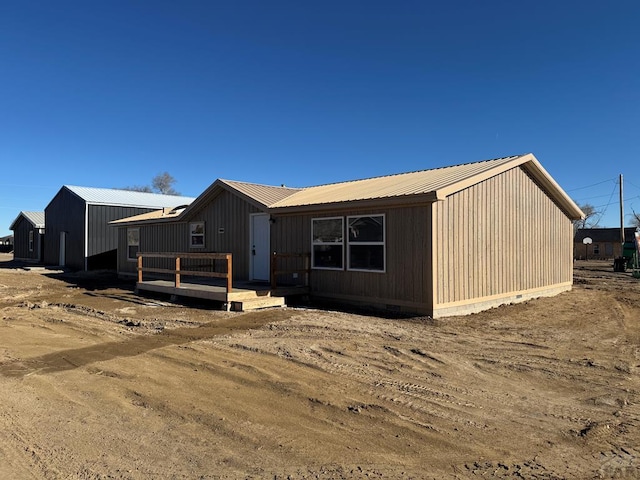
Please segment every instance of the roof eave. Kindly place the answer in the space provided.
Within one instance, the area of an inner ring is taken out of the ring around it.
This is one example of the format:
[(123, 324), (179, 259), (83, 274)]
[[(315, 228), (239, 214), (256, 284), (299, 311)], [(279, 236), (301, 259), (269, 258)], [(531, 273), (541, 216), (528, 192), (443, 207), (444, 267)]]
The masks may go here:
[(239, 191), (221, 179), (217, 179), (182, 212), (176, 219), (187, 217), (192, 211), (196, 210), (208, 202), (222, 191), (226, 190), (243, 199), (260, 210), (266, 210), (267, 206), (250, 197)]
[(231, 185), (227, 183), (223, 180), (221, 180), (221, 184), (223, 188), (229, 191), (260, 210), (266, 211), (269, 206), (252, 197), (240, 191)]
[(155, 218), (139, 219), (134, 217), (130, 217), (116, 220), (108, 222), (108, 225), (117, 227), (120, 226), (147, 225), (153, 223), (166, 223), (175, 221), (179, 218), (181, 214), (177, 214), (179, 215), (157, 217)]
[(383, 198), (369, 199), (353, 200), (342, 202), (333, 202), (314, 204), (268, 208), (268, 212), (274, 214), (306, 213), (315, 212), (346, 210), (365, 208), (376, 208), (385, 207), (393, 208), (428, 204), (439, 200), (436, 196), (435, 192), (428, 192), (426, 193)]
[(21, 211), (18, 216), (14, 219), (9, 228), (9, 230), (13, 231), (16, 224), (21, 217), (23, 218), (35, 228), (38, 229), (44, 229), (46, 225), (34, 222), (26, 215), (25, 215), (24, 211)]
[(579, 220), (584, 218), (585, 214), (542, 166), (532, 154), (529, 154), (531, 157), (523, 166), (546, 190), (552, 194), (554, 199), (564, 210), (571, 220)]
[(584, 218), (584, 214), (581, 210), (542, 166), (532, 153), (518, 156), (509, 161), (480, 173), (456, 182), (439, 189), (435, 192), (438, 200), (443, 200), (448, 196), (476, 184), (519, 166), (526, 169), (557, 203), (571, 220), (576, 220)]

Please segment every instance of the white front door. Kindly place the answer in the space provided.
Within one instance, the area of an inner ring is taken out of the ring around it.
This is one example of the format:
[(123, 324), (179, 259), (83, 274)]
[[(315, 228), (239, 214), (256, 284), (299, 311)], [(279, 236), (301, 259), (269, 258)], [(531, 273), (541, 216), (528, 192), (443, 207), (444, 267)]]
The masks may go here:
[(250, 256), (251, 280), (269, 281), (270, 277), (270, 223), (268, 214), (253, 214), (251, 217), (251, 235)]

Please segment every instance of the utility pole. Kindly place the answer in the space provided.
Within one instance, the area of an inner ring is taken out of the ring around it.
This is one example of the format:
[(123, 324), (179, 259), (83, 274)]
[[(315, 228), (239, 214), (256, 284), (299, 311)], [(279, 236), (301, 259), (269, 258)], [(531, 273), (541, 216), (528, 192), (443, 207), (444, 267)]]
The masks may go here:
[(621, 173), (619, 176), (619, 189), (620, 211), (620, 235), (621, 243), (623, 246), (625, 241), (624, 228), (624, 218), (623, 195), (623, 176)]

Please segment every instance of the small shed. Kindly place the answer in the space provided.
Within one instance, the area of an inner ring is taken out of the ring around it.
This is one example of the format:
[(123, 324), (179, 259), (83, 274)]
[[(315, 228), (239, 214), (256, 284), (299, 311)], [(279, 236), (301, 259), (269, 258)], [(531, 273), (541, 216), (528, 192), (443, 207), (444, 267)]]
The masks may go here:
[(44, 250), (44, 264), (50, 265), (64, 266), (75, 270), (116, 269), (117, 232), (109, 227), (109, 222), (115, 220), (163, 208), (187, 205), (193, 201), (192, 197), (175, 196), (125, 190), (72, 186), (64, 185), (45, 208), (45, 219), (47, 226), (47, 237)]
[(21, 211), (11, 225), (10, 228), (14, 233), (13, 237), (14, 243), (14, 259), (40, 263), (43, 259), (43, 253), (45, 233), (45, 217), (44, 212), (25, 211)]
[(303, 188), (273, 187), (218, 179), (184, 211), (166, 217), (160, 212), (119, 221), (118, 269), (121, 274), (136, 272), (135, 252), (225, 252), (233, 254), (233, 280), (272, 280), (279, 268), (269, 269), (269, 259), (309, 257), (308, 292), (314, 297), (397, 312), (409, 312), (438, 317), (470, 313), (507, 303), (556, 294), (571, 289), (573, 278), (573, 221), (584, 215), (532, 154), (527, 154), (433, 169)]

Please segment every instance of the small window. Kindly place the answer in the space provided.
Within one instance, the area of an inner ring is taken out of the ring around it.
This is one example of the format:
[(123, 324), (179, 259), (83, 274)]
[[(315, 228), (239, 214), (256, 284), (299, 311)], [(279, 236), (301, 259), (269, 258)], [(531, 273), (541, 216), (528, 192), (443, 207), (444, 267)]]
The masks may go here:
[(599, 249), (599, 245), (598, 244), (594, 244), (593, 247), (593, 254), (598, 255), (599, 255), (600, 251)]
[(343, 234), (344, 230), (342, 217), (312, 219), (312, 267), (318, 269), (326, 269), (343, 270)]
[(33, 230), (30, 230), (29, 233), (28, 237), (29, 245), (29, 251), (32, 252), (34, 248), (34, 234)]
[(139, 228), (128, 228), (127, 231), (127, 260), (137, 260), (137, 254), (139, 250)]
[(195, 222), (190, 224), (190, 248), (203, 248), (205, 245), (205, 222)]
[(372, 216), (359, 216), (347, 217), (348, 225), (348, 270), (375, 271), (385, 272), (385, 236), (384, 215), (374, 215)]

